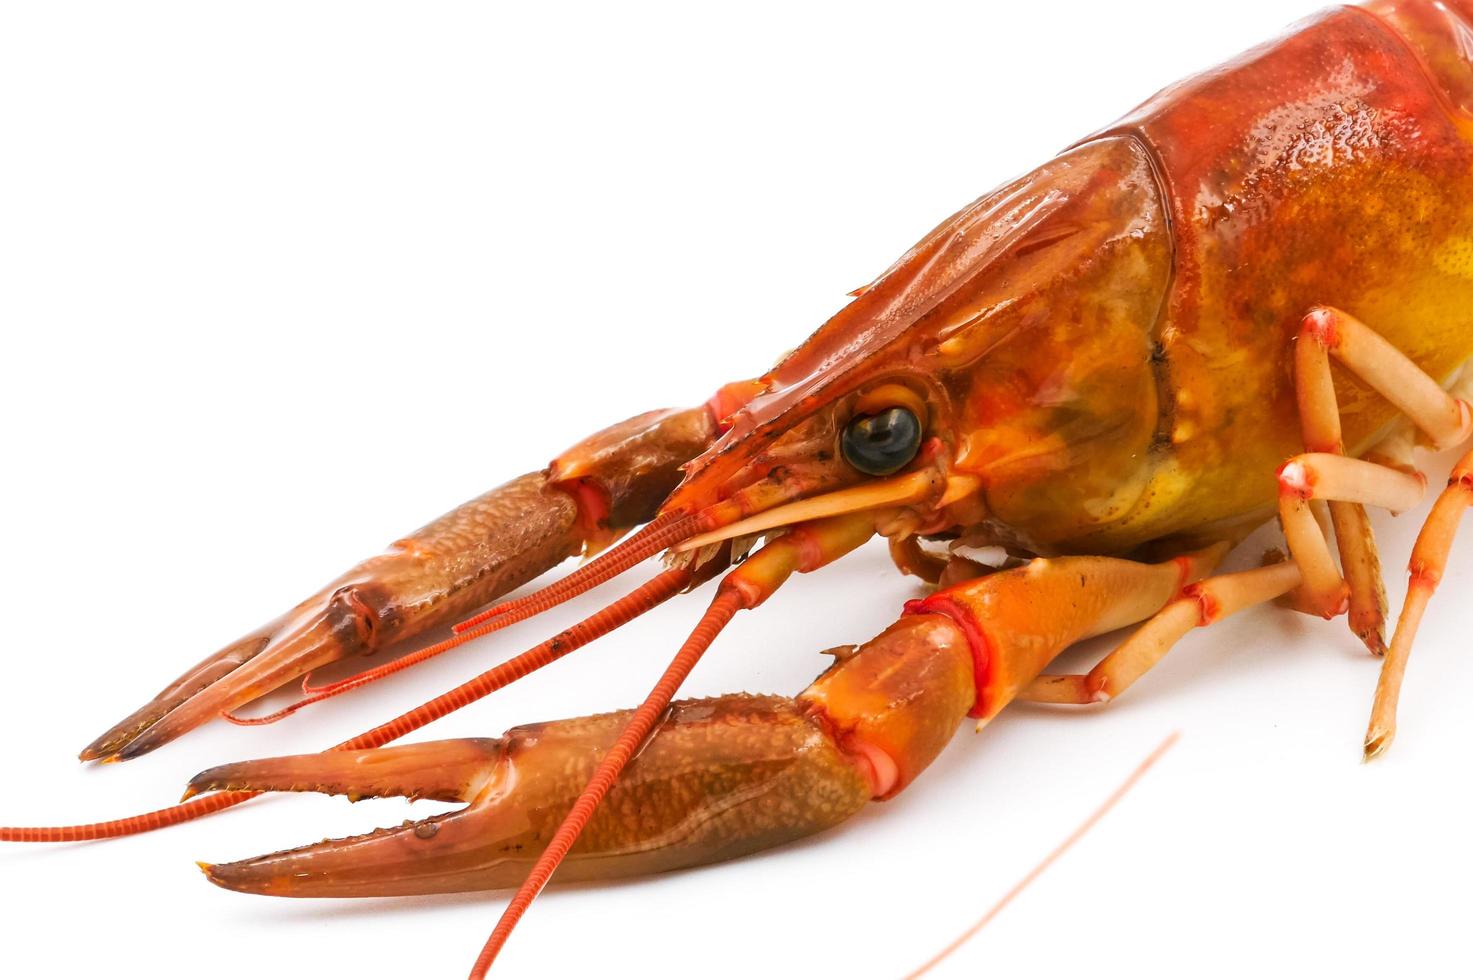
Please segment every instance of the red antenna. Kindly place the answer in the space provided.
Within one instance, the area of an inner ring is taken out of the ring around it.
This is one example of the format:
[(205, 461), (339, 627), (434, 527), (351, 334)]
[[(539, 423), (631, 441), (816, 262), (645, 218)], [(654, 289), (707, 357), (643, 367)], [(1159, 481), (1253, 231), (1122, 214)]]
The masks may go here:
[(248, 726), (272, 724), (291, 716), (300, 709), (372, 683), (445, 653), (473, 640), (530, 618), (589, 590), (689, 536), (705, 530), (709, 520), (663, 515), (621, 545), (587, 565), (544, 588), (519, 599), (501, 603), (453, 627), (456, 635), (393, 661), (360, 672), (342, 680), (316, 687), (310, 686), (310, 677), (304, 678), (303, 689), (308, 696), (272, 713), (254, 718), (243, 717), (230, 712), (222, 712), (221, 717), (234, 724)]
[(671, 513), (660, 516), (624, 542), (587, 564), (548, 586), (521, 598), (500, 603), (453, 627), (456, 633), (467, 631), (495, 619), (496, 627), (501, 628), (537, 615), (591, 589), (665, 549), (695, 534), (710, 530), (709, 521), (696, 516), (684, 516)]
[(990, 908), (983, 916), (940, 952), (907, 976), (904, 980), (915, 980), (933, 969), (983, 929), (1009, 904), (1084, 836), (1120, 802), (1123, 798), (1178, 740), (1180, 733), (1172, 733), (1158, 745), (1094, 812), (1089, 815), (1073, 832)]
[[(386, 723), (333, 748), (349, 751), (380, 747), (469, 704), (553, 662), (626, 623), (681, 592), (693, 578), (689, 569), (670, 569), (581, 622), (545, 642)], [(187, 801), (175, 806), (119, 820), (77, 825), (41, 827), (0, 827), (0, 842), (64, 842), (103, 839), (138, 834), (181, 823), (237, 805), (259, 794), (252, 792), (222, 792)]]
[(565, 857), (628, 762), (644, 743), (668, 707), (677, 690), (723, 628), (746, 605), (742, 596), (736, 589), (723, 588), (718, 594), (694, 630), (612, 747), (602, 759), (586, 787), (504, 911), (478, 957), (470, 975), (473, 980), (482, 980), (517, 924)]

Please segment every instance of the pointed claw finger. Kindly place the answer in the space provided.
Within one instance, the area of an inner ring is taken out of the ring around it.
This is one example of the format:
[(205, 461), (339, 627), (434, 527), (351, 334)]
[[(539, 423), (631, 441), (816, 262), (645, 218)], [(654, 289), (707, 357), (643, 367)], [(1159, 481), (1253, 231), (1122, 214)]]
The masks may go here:
[[(83, 759), (116, 761), (141, 755), (318, 667), (353, 654), (370, 653), (455, 623), (580, 552), (595, 550), (656, 515), (661, 503), (681, 480), (686, 465), (719, 435), (711, 407), (702, 407), (647, 413), (601, 431), (560, 456), (548, 470), (525, 474), (455, 509), (391, 545), (387, 552), (362, 562), (280, 620), (206, 659), (143, 707), (103, 734), (81, 753)], [(439, 653), (452, 645), (436, 644)]]
[(190, 780), (186, 797), (213, 791), (265, 791), (310, 792), (347, 796), (353, 800), (382, 797), (469, 802), (497, 768), (502, 750), (500, 740), (465, 738), (365, 751), (337, 751), (262, 759), (224, 765), (205, 770)]
[(478, 887), (464, 882), (484, 873), (488, 860), (493, 864), (497, 841), (516, 836), (498, 803), (515, 782), (503, 739), (455, 739), (382, 749), (332, 752), (243, 762), (205, 771), (190, 781), (190, 794), (234, 787), (259, 791), (314, 791), (358, 798), (392, 796), (471, 802), (465, 809), (350, 838), (328, 841), (237, 862), (199, 865), (213, 884), (244, 893), (298, 897), (350, 897), (427, 894)]
[(375, 652), (391, 644), (453, 622), (471, 610), (523, 584), (578, 551), (582, 544), (577, 504), (571, 496), (549, 485), (544, 474), (527, 474), (460, 507), (352, 569), (280, 619), (206, 659), (133, 714), (104, 733), (82, 753), (83, 759), (127, 760), (153, 750), (225, 712), (229, 712), (321, 666), (351, 656)]
[(260, 653), (270, 642), (275, 623), (261, 631), (229, 645), (198, 664), (156, 695), (153, 699), (96, 738), (78, 755), (81, 761), (114, 760), (123, 749), (166, 716), (196, 695), (212, 686)]
[(423, 895), (501, 885), (480, 886), (464, 880), (461, 854), (476, 849), (484, 814), (472, 807), (468, 809), (408, 823), (398, 828), (377, 830), (357, 837), (335, 840), (246, 860), (220, 864), (198, 863), (210, 881), (221, 887), (242, 893), (286, 897), (368, 897)]
[(347, 656), (375, 649), (384, 601), (367, 585), (344, 585), (324, 591), (256, 637), (234, 644), (206, 662), (207, 668), (190, 675), (210, 678), (203, 686), (181, 681), (97, 740), (93, 746), (107, 745), (108, 760), (127, 760), (149, 752), (211, 720), (268, 693), (304, 673)]

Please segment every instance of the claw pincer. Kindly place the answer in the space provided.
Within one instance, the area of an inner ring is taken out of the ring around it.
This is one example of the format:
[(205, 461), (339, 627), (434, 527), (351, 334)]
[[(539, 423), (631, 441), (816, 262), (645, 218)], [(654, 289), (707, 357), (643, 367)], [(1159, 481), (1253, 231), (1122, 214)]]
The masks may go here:
[[(625, 877), (727, 860), (821, 831), (852, 816), (870, 799), (893, 796), (936, 756), (971, 707), (975, 696), (970, 655), (958, 629), (946, 617), (913, 615), (833, 666), (798, 698), (741, 695), (677, 702), (615, 784), (557, 873), (559, 881)], [(204, 868), (212, 882), (240, 892), (301, 897), (410, 895), (512, 887), (521, 881), (630, 717), (627, 711), (514, 728), (499, 739), (458, 739), (361, 752), (334, 752), (240, 763), (209, 770), (191, 780), (190, 792), (225, 790), (317, 791), (359, 798), (390, 795), (466, 802), (466, 808), (394, 829)]]
[(598, 433), (559, 457), (548, 471), (524, 475), (461, 506), (392, 545), (385, 553), (364, 561), (283, 616), (205, 659), (83, 750), (82, 760), (123, 760), (142, 755), (319, 667), (351, 656), (366, 655), (455, 622), (578, 553), (602, 547), (625, 530), (649, 520), (680, 477), (682, 465), (705, 448), (715, 436), (715, 424), (705, 406), (691, 410), (646, 413)]

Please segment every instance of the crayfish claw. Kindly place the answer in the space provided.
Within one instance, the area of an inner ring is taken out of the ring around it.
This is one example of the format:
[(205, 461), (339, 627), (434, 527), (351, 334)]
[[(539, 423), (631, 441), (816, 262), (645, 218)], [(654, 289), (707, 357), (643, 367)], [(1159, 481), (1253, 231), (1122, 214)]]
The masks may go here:
[(279, 618), (203, 660), (81, 752), (82, 760), (122, 761), (147, 753), (207, 722), (228, 713), (328, 663), (382, 651), (396, 643), (454, 623), (468, 613), (522, 585), (581, 550), (583, 542), (578, 505), (572, 496), (548, 484), (546, 474), (532, 473), (516, 479), (456, 509), (358, 565)]
[(192, 698), (214, 686), (243, 664), (256, 657), (270, 644), (275, 623), (261, 631), (240, 639), (207, 658), (163, 690), (147, 703), (99, 736), (78, 754), (81, 761), (117, 762), (129, 757), (123, 752), (144, 734)]
[(468, 867), (478, 870), (484, 850), (493, 849), (498, 836), (507, 836), (501, 805), (513, 783), (504, 740), (463, 738), (386, 748), (280, 757), (225, 765), (202, 772), (189, 782), (189, 794), (226, 790), (312, 792), (346, 796), (353, 800), (394, 796), (471, 804), (463, 809), (348, 838), (332, 840), (236, 862), (199, 865), (213, 883), (235, 891), (277, 896), (338, 897), (421, 894), (443, 891)]
[[(580, 795), (598, 762), (628, 724), (630, 711), (514, 728), (499, 740), (464, 739), (358, 752), (343, 751), (226, 766), (203, 773), (190, 784), (194, 791), (225, 789), (312, 789), (366, 796), (409, 790), (405, 795), (464, 800), (469, 804), (457, 811), (367, 834), (205, 868), (211, 882), (238, 892), (295, 897), (367, 897), (417, 895), (508, 888), (520, 884)], [(859, 809), (872, 796), (871, 784), (799, 704), (790, 699), (735, 695), (676, 703), (641, 753), (629, 766), (557, 872), (556, 882), (635, 876), (728, 859), (826, 829)]]
[(204, 723), (268, 693), (311, 670), (352, 654), (370, 651), (377, 616), (364, 599), (366, 591), (350, 584), (324, 591), (286, 617), (208, 658), (132, 715), (100, 737), (81, 756), (83, 760), (123, 761), (148, 753)]

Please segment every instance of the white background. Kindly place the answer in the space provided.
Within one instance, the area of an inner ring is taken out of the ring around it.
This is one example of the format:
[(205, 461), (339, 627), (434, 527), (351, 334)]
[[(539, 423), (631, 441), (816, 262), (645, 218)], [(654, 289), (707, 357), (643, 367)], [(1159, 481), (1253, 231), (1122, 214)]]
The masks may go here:
[[(270, 729), (215, 724), (138, 762), (102, 768), (77, 765), (78, 749), (178, 672), (405, 531), (549, 457), (595, 428), (653, 406), (699, 402), (722, 382), (762, 371), (938, 220), (1177, 79), (1270, 36), (1316, 3), (1242, 0), (1229, 6), (1119, 0), (1110, 4), (694, 5), (13, 4), (0, 15), (0, 451), (0, 590), (6, 611), (0, 688), (0, 823), (91, 821), (169, 804), (193, 772), (230, 759), (318, 749), (413, 705), (547, 635), (550, 623), (529, 624)], [(1344, 629), (1270, 608), (1194, 635), (1122, 701), (1100, 712), (1014, 708), (981, 736), (966, 731), (910, 791), (822, 837), (736, 864), (630, 883), (549, 891), (506, 948), (502, 976), (897, 976), (931, 956), (1003, 894), (1172, 730), (1181, 743), (1097, 829), (936, 976), (1445, 976), (1466, 971), (1470, 805), (1469, 534), (1429, 615), (1402, 702), (1402, 732), (1388, 758), (1363, 767), (1358, 751), (1378, 667)], [(191, 860), (226, 860), (397, 821), (444, 805), (277, 798), (162, 833), (104, 844), (0, 849), (0, 969), (8, 975), (218, 976), (460, 976), (505, 901), (493, 894), (406, 901), (290, 901), (235, 895), (209, 886)], [(875, 546), (788, 590), (729, 629), (686, 690), (796, 692), (825, 664), (817, 650), (873, 636), (915, 592)], [(493, 735), (515, 723), (628, 705), (643, 695), (703, 604), (695, 596), (416, 736)], [(1423, 511), (1377, 520), (1396, 608), (1405, 585), (1400, 570)], [(1428, 462), (1437, 486), (1450, 461)]]

